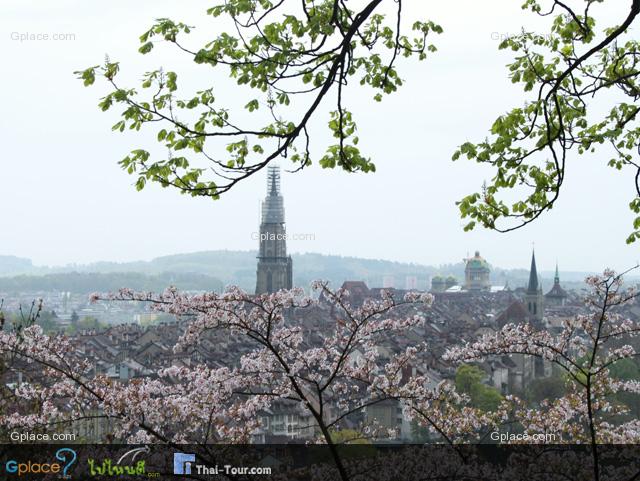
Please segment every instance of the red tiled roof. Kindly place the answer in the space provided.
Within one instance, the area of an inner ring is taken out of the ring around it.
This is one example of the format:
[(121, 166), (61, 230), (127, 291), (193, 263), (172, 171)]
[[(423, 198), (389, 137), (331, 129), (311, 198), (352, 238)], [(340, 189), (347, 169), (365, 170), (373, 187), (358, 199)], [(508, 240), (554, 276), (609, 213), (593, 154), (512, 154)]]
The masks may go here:
[(528, 313), (524, 305), (521, 301), (513, 301), (496, 319), (497, 325), (501, 327), (508, 323), (516, 323), (523, 322), (528, 318)]

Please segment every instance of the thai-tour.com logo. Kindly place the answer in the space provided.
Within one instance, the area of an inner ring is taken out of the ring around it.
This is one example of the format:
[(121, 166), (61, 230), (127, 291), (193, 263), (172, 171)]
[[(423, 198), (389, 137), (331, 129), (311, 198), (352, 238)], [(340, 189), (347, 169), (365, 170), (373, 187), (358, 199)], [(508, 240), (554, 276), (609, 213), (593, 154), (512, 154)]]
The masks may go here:
[(48, 462), (35, 462), (31, 460), (21, 461), (14, 459), (8, 460), (5, 464), (5, 471), (8, 475), (19, 476), (28, 476), (34, 474), (57, 474), (60, 478), (69, 479), (68, 470), (77, 461), (77, 454), (73, 449), (67, 448), (61, 448), (56, 451), (55, 458)]
[(191, 474), (191, 467), (195, 462), (195, 454), (179, 453), (174, 453), (174, 474)]
[(195, 464), (196, 458), (195, 454), (189, 453), (174, 453), (174, 474), (183, 475), (189, 475), (193, 474), (204, 475), (224, 475), (228, 476), (249, 475), (271, 475), (271, 467), (245, 467), (233, 466), (228, 464), (222, 465), (208, 466), (201, 464)]

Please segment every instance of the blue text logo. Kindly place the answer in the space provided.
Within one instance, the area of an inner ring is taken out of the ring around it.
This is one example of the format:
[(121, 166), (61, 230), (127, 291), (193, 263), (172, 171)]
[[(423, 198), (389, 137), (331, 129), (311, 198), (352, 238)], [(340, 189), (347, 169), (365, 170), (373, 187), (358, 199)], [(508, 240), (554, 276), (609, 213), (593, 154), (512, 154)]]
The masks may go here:
[(174, 474), (191, 474), (191, 463), (195, 463), (195, 454), (178, 453), (174, 453)]

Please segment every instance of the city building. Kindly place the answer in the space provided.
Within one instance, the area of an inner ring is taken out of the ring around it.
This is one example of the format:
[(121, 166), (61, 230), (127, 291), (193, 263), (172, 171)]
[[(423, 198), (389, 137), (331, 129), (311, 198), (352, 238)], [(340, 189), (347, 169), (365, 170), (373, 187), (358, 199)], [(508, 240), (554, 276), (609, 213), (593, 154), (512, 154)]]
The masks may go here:
[[(508, 356), (503, 356), (489, 360), (491, 374), (494, 386), (504, 394), (523, 394), (533, 380), (550, 377), (552, 373), (551, 362), (538, 357), (520, 354), (513, 354)], [(538, 277), (535, 252), (532, 253), (528, 284), (522, 300), (514, 300), (496, 319), (496, 327), (501, 328), (508, 324), (521, 324), (530, 323), (538, 329), (547, 329), (547, 324), (544, 315), (544, 301), (545, 297), (542, 293), (542, 288)]]
[(458, 281), (457, 278), (451, 275), (449, 275), (445, 280), (445, 287), (447, 290), (452, 288), (458, 285)]
[(431, 291), (434, 292), (442, 292), (446, 290), (446, 285), (445, 278), (439, 275), (437, 275), (432, 278), (431, 283)]
[(280, 174), (279, 167), (270, 165), (268, 171), (267, 195), (262, 204), (262, 217), (260, 227), (259, 249), (257, 271), (256, 294), (273, 293), (283, 289), (291, 289), (293, 284), (292, 277), (292, 258), (287, 255), (284, 201), (280, 191)]
[(558, 267), (556, 262), (556, 267), (554, 279), (554, 284), (550, 291), (545, 295), (545, 303), (550, 306), (564, 306), (566, 302), (568, 295), (566, 291), (560, 286), (560, 281)]
[(474, 257), (465, 259), (466, 264), (465, 271), (465, 289), (469, 291), (476, 291), (487, 290), (491, 288), (490, 277), (490, 269), (489, 265), (485, 259), (481, 257), (479, 251), (476, 251)]
[(418, 280), (417, 276), (406, 276), (405, 281), (405, 289), (408, 290), (417, 290), (418, 288)]
[(252, 443), (257, 444), (271, 444), (292, 442), (296, 440), (301, 441), (308, 441), (313, 439), (319, 432), (318, 424), (309, 411), (303, 407), (300, 403), (284, 399), (276, 399), (269, 407), (259, 411), (260, 427), (252, 433)]
[(535, 251), (532, 251), (531, 266), (530, 268), (529, 279), (524, 301), (532, 324), (541, 323), (544, 316), (544, 297), (542, 291), (542, 287), (538, 277), (535, 256)]

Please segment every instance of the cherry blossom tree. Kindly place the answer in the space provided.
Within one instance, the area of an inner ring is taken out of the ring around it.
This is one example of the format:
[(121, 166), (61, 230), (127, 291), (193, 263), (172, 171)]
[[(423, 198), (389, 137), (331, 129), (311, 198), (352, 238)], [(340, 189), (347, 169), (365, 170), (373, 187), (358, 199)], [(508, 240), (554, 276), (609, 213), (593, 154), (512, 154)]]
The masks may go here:
[[(444, 358), (452, 363), (477, 361), (495, 355), (515, 354), (534, 356), (556, 364), (567, 374), (568, 394), (535, 408), (508, 396), (497, 411), (488, 413), (469, 407), (467, 398), (446, 381), (430, 388), (426, 376), (412, 373), (427, 345), (414, 345), (383, 360), (380, 349), (391, 336), (397, 338), (425, 322), (424, 313), (434, 299), (428, 294), (408, 293), (402, 300), (384, 292), (379, 300), (368, 299), (359, 307), (350, 305), (348, 291), (330, 289), (326, 283), (317, 282), (312, 286), (320, 298), (309, 297), (300, 289), (253, 296), (235, 287), (222, 294), (186, 295), (171, 287), (160, 295), (123, 289), (113, 294), (92, 296), (93, 301), (149, 303), (152, 309), (181, 318), (184, 330), (174, 350), (190, 352), (210, 331), (225, 332), (252, 347), (222, 368), (198, 364), (159, 368), (157, 375), (118, 383), (104, 375), (95, 375), (91, 361), (81, 356), (70, 338), (62, 335), (45, 335), (37, 324), (0, 333), (0, 351), (7, 367), (19, 364), (40, 374), (14, 387), (13, 395), (19, 402), (7, 403), (0, 416), (0, 425), (8, 429), (39, 429), (103, 416), (112, 420), (115, 437), (132, 442), (177, 444), (188, 443), (244, 443), (260, 426), (260, 412), (280, 401), (292, 402), (310, 414), (317, 441), (328, 445), (341, 480), (354, 479), (332, 436), (346, 418), (387, 400), (398, 401), (409, 418), (437, 433), (444, 442), (452, 445), (463, 460), (469, 459), (460, 444), (482, 442), (487, 432), (516, 423), (529, 435), (548, 433), (562, 434), (561, 442), (592, 444), (595, 480), (599, 479), (598, 444), (639, 442), (638, 420), (620, 420), (626, 409), (610, 397), (617, 392), (640, 392), (640, 382), (611, 378), (610, 369), (618, 360), (636, 357), (636, 351), (627, 341), (639, 332), (640, 326), (622, 317), (620, 309), (637, 298), (635, 289), (623, 289), (622, 276), (607, 270), (604, 275), (587, 279), (593, 291), (585, 300), (590, 313), (565, 321), (558, 334), (533, 329), (530, 325), (508, 325), (494, 334), (446, 351)], [(328, 302), (334, 314), (326, 316), (326, 328), (315, 344), (306, 340), (304, 326), (295, 321), (298, 314)], [(367, 426), (377, 439), (385, 435), (379, 426)]]
[[(23, 383), (15, 388), (15, 397), (39, 406), (38, 412), (16, 410), (0, 417), (0, 423), (8, 428), (35, 428), (74, 422), (96, 416), (107, 417), (115, 421), (115, 435), (132, 442), (193, 443), (246, 442), (260, 425), (259, 412), (279, 399), (297, 403), (311, 414), (321, 442), (328, 444), (343, 480), (348, 477), (330, 433), (348, 416), (382, 401), (417, 396), (401, 386), (405, 369), (426, 346), (416, 346), (394, 356), (387, 363), (381, 362), (379, 348), (386, 336), (398, 336), (424, 322), (419, 306), (428, 307), (433, 300), (429, 294), (408, 294), (400, 301), (385, 293), (380, 300), (366, 300), (360, 308), (350, 306), (348, 291), (332, 291), (325, 282), (313, 285), (324, 300), (314, 300), (298, 289), (253, 297), (234, 287), (223, 294), (212, 293), (190, 296), (171, 288), (159, 295), (122, 289), (117, 294), (92, 296), (92, 300), (149, 302), (152, 308), (186, 320), (186, 328), (174, 350), (190, 350), (207, 331), (223, 330), (240, 337), (254, 347), (235, 364), (215, 369), (202, 364), (161, 368), (155, 377), (136, 379), (120, 385), (104, 375), (91, 375), (91, 361), (77, 356), (70, 338), (60, 335), (46, 336), (38, 325), (32, 325), (20, 332), (3, 332), (0, 336), (0, 349), (5, 357), (38, 366), (43, 375), (41, 383)], [(285, 312), (307, 309), (327, 301), (335, 307), (335, 318), (319, 345), (304, 345), (302, 327), (286, 321)], [(421, 389), (418, 395), (425, 404), (428, 398), (442, 402), (450, 391), (442, 386), (430, 391), (424, 387), (425, 378), (413, 377), (410, 385)], [(395, 312), (404, 308), (414, 309), (414, 313), (404, 316)], [(380, 437), (379, 427), (373, 434)]]
[(535, 442), (535, 435), (550, 433), (561, 436), (563, 442), (591, 444), (594, 480), (600, 479), (598, 444), (628, 444), (640, 442), (640, 423), (638, 419), (624, 420), (624, 416), (628, 411), (627, 407), (612, 400), (612, 395), (622, 392), (640, 393), (640, 380), (619, 380), (611, 375), (611, 366), (624, 359), (635, 358), (638, 354), (632, 344), (640, 331), (639, 324), (623, 317), (620, 311), (623, 306), (637, 301), (637, 288), (624, 288), (622, 275), (607, 269), (603, 275), (586, 278), (591, 291), (584, 300), (589, 313), (565, 320), (558, 333), (554, 334), (548, 330), (538, 330), (528, 324), (517, 325), (507, 324), (498, 332), (486, 335), (476, 341), (448, 349), (444, 359), (456, 362), (477, 361), (494, 355), (517, 354), (532, 356), (554, 364), (566, 374), (568, 389), (566, 394), (558, 399), (545, 401), (537, 408), (526, 407), (523, 402), (513, 397), (509, 397), (512, 407), (511, 415), (506, 408), (501, 413), (505, 421), (517, 422), (530, 437), (526, 442)]

